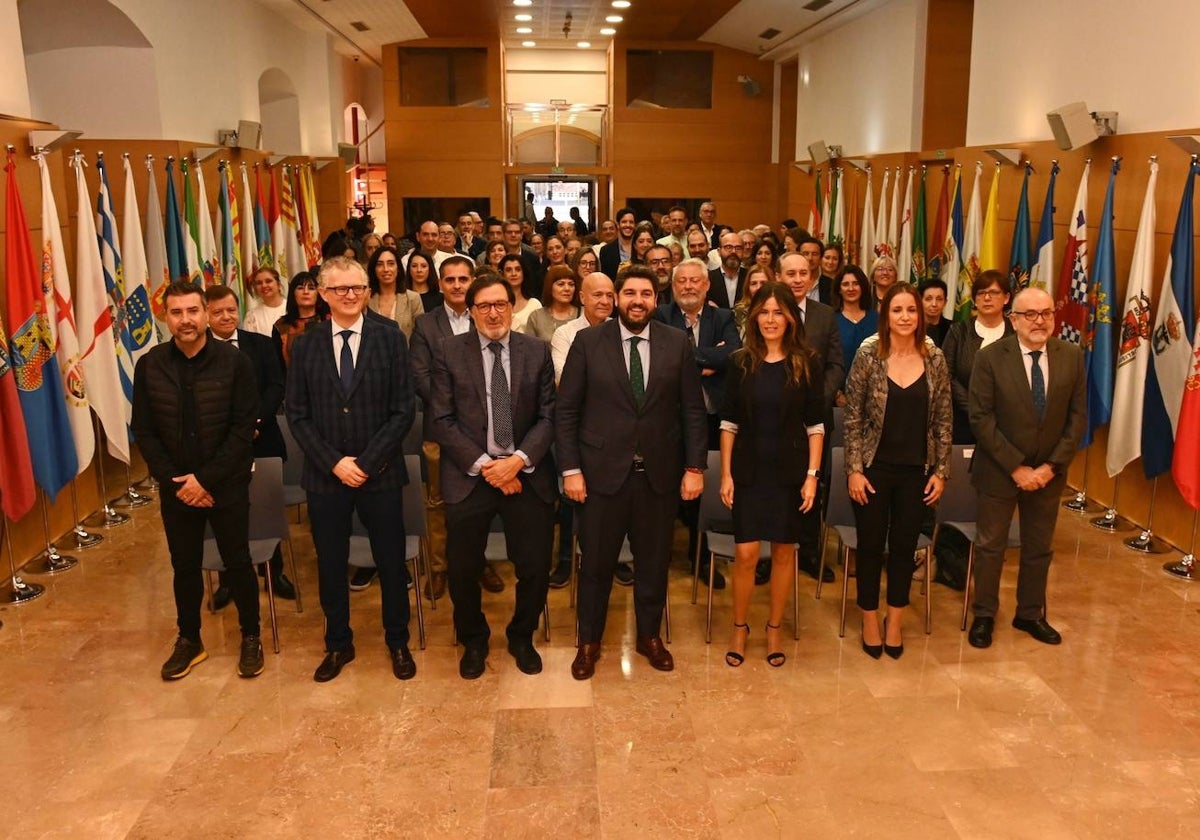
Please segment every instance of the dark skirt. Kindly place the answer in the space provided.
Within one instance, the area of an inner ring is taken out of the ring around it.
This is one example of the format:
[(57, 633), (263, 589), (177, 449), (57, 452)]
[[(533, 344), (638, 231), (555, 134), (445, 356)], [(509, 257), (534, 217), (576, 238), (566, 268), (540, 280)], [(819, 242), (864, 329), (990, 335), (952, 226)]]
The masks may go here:
[(785, 544), (798, 542), (801, 516), (799, 508), (802, 502), (801, 487), (794, 485), (744, 485), (735, 483), (734, 502), (732, 512), (735, 541), (739, 543), (765, 541)]

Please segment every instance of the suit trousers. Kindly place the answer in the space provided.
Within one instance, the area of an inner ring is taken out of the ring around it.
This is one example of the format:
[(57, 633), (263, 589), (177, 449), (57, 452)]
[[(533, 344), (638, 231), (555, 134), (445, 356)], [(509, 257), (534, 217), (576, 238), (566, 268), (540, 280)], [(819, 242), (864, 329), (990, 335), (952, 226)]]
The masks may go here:
[(408, 643), (410, 608), (407, 592), (408, 576), (405, 567), (405, 537), (402, 509), (402, 489), (374, 491), (345, 487), (335, 493), (307, 493), (312, 535), (317, 555), (320, 601), (325, 617), (325, 647), (328, 652), (345, 650), (354, 642), (350, 624), (349, 587), (347, 578), (349, 547), (352, 525), (352, 514), (356, 512), (367, 530), (373, 558), (377, 568), (382, 600), (382, 621), (386, 643), (392, 650)]
[(900, 608), (908, 606), (914, 563), (914, 554), (924, 516), (923, 490), (927, 480), (923, 467), (885, 465), (876, 463), (866, 468), (864, 474), (875, 491), (865, 505), (853, 504), (858, 538), (856, 575), (857, 605), (868, 612), (878, 609), (886, 542), (887, 565), (887, 606)]
[(637, 632), (639, 637), (659, 637), (662, 617), (666, 601), (668, 572), (675, 511), (681, 499), (677, 491), (661, 494), (654, 491), (644, 473), (631, 470), (618, 492), (608, 496), (589, 491), (582, 509), (580, 528), (581, 563), (578, 598), (579, 643), (600, 643), (604, 633), (614, 573), (622, 544), (627, 534), (634, 557), (634, 595)]
[(432, 441), (423, 441), (422, 448), (427, 473), (426, 494), (426, 506), (428, 557), (428, 572), (445, 574), (447, 570), (446, 548), (447, 534), (445, 504), (441, 496), (440, 477), (440, 445)]
[(530, 487), (522, 473), (523, 492), (507, 496), (481, 479), (464, 500), (446, 505), (448, 588), (454, 608), (454, 623), (458, 639), (467, 647), (487, 648), (490, 630), (482, 609), (479, 579), (485, 565), (484, 554), (491, 522), (499, 515), (503, 525), (509, 560), (513, 562), (517, 579), (513, 617), (506, 630), (507, 639), (519, 643), (530, 643), (546, 603), (553, 537), (554, 514), (553, 505), (542, 500)]
[(1020, 491), (1016, 497), (1002, 498), (980, 492), (978, 498), (976, 552), (974, 567), (975, 593), (973, 612), (976, 617), (995, 617), (999, 607), (999, 587), (1006, 546), (1014, 509), (1019, 510), (1020, 552), (1018, 576), (1016, 618), (1036, 620), (1044, 616), (1048, 571), (1053, 555), (1052, 544), (1066, 478), (1063, 474), (1041, 489), (1030, 492)]
[(222, 562), (226, 568), (225, 579), (231, 590), (243, 636), (259, 636), (259, 603), (257, 579), (252, 568), (248, 542), (249, 524), (249, 504), (248, 495), (219, 507), (199, 508), (186, 505), (169, 493), (162, 493), (160, 509), (174, 573), (173, 584), (179, 635), (191, 641), (200, 641), (200, 613), (204, 595), (202, 564), (205, 526), (211, 526)]

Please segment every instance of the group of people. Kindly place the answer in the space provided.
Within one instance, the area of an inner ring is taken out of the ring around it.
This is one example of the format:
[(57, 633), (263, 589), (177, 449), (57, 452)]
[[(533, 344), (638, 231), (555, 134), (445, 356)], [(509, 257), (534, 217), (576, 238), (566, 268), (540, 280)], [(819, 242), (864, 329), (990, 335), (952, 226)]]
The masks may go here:
[[(450, 593), (465, 680), (484, 675), (491, 637), (480, 590), (502, 591), (504, 583), (484, 559), (489, 534), (499, 520), (516, 579), (514, 611), (506, 629), (506, 649), (524, 674), (543, 668), (533, 638), (550, 587), (567, 584), (579, 555), (578, 648), (570, 670), (576, 679), (590, 679), (599, 661), (613, 582), (633, 585), (638, 651), (658, 671), (675, 667), (661, 634), (675, 519), (689, 526), (688, 562), (707, 562), (696, 518), (710, 450), (720, 451), (719, 497), (730, 509), (735, 545), (728, 666), (746, 661), (753, 588), (770, 583), (764, 645), (769, 666), (784, 665), (783, 616), (796, 570), (834, 578), (821, 561), (820, 522), (829, 483), (845, 481), (859, 527), (856, 580), (864, 652), (875, 659), (903, 654), (903, 625), (920, 527), (947, 487), (952, 442), (974, 443), (971, 479), (979, 495), (975, 614), (968, 640), (979, 648), (992, 643), (1003, 554), (1014, 509), (1020, 507), (1021, 559), (1015, 626), (1047, 644), (1061, 641), (1043, 611), (1057, 501), (1084, 424), (1082, 352), (1052, 337), (1053, 303), (1042, 289), (1009, 290), (1005, 275), (985, 271), (973, 285), (974, 318), (948, 323), (945, 286), (902, 283), (886, 254), (865, 271), (788, 220), (779, 231), (724, 229), (707, 201), (692, 225), (682, 207), (671, 207), (657, 228), (626, 207), (582, 237), (564, 221), (537, 253), (531, 220), (460, 217), (458, 226), (425, 221), (407, 251), (381, 240), (366, 257), (350, 247), (291, 279), (285, 294), (274, 271), (262, 268), (252, 279), (257, 301), (239, 326), (233, 290), (175, 282), (165, 293), (166, 322), (175, 340), (148, 353), (136, 370), (133, 428), (151, 471), (164, 487), (163, 517), (174, 570), (179, 636), (161, 675), (178, 680), (206, 656), (200, 637), (201, 540), (210, 525), (226, 568), (217, 595), (237, 605), (244, 640), (237, 673), (248, 678), (262, 671), (257, 591), (246, 542), (248, 490), (253, 457), (284, 457), (275, 415), (281, 406), (300, 450), (325, 620), (325, 654), (313, 679), (331, 681), (355, 658), (349, 592), (379, 578), (385, 639), (396, 678), (412, 678), (401, 489), (408, 481), (401, 448), (420, 407), (429, 533), (427, 599)], [(355, 512), (369, 534), (375, 569), (348, 576), (349, 537)], [(827, 476), (834, 406), (843, 407), (845, 476)], [(270, 565), (276, 591), (292, 592), (279, 566)], [(887, 570), (886, 611), (879, 621), (883, 571)], [(626, 540), (634, 562), (619, 563)]]

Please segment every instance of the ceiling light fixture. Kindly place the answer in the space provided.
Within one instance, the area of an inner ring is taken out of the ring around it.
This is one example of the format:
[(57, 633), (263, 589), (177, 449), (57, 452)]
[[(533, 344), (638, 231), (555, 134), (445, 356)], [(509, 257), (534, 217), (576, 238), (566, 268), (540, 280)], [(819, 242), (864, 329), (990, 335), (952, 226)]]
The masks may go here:
[(619, 23), (623, 21), (623, 16), (614, 14), (605, 17), (605, 21), (609, 23)]
[(536, 47), (536, 42), (531, 40), (527, 40), (522, 42), (522, 46), (530, 48)]
[(583, 49), (590, 48), (592, 44), (588, 41), (581, 41), (577, 43), (577, 47)]
[(610, 27), (606, 27), (599, 30), (600, 34), (604, 36), (611, 36), (616, 34), (616, 29)]
[(528, 7), (532, 5), (533, 0), (513, 0), (513, 5), (519, 7)]
[(613, 8), (624, 9), (630, 8), (632, 4), (629, 0), (612, 0), (611, 4)]
[(515, 14), (515, 20), (521, 22), (525, 22), (532, 21), (532, 15), (528, 14)]
[(523, 26), (519, 27), (515, 30), (517, 34), (523, 34), (521, 35), (531, 34), (533, 30), (529, 27)]

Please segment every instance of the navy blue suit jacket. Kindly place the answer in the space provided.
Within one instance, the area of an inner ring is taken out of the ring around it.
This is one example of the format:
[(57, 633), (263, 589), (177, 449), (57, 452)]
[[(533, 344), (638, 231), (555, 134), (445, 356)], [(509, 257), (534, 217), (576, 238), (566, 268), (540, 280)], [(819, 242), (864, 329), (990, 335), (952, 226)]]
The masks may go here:
[[(714, 374), (701, 376), (701, 384), (715, 413), (719, 412), (722, 405), (729, 356), (742, 345), (731, 311), (705, 304), (700, 312), (699, 340), (693, 351), (697, 368), (702, 374), (704, 370), (715, 370)], [(672, 302), (655, 310), (655, 319), (686, 332), (686, 318), (677, 303)]]

